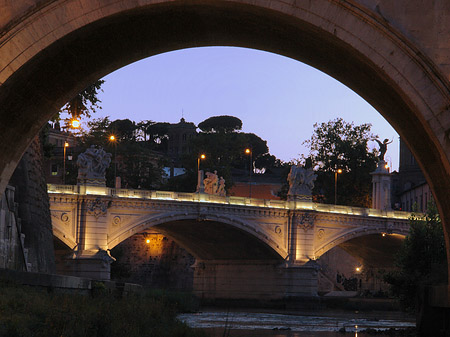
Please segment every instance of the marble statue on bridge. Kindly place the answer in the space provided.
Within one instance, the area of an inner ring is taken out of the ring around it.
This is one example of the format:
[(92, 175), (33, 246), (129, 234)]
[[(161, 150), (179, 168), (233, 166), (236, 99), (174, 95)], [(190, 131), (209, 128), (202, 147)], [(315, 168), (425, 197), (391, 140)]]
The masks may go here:
[(106, 184), (105, 173), (111, 162), (111, 154), (106, 152), (100, 147), (98, 148), (94, 145), (93, 145), (83, 153), (78, 156), (77, 164), (78, 168), (78, 177), (77, 177), (79, 185), (94, 185), (105, 186)]
[(288, 200), (299, 200), (312, 201), (312, 190), (314, 187), (314, 182), (317, 176), (314, 172), (312, 168), (306, 168), (302, 166), (298, 165), (293, 165), (288, 176), (289, 187), (288, 196)]
[(206, 177), (203, 181), (204, 185), (204, 191), (206, 194), (210, 194), (222, 196), (226, 196), (225, 185), (225, 179), (222, 177), (220, 177), (220, 181), (216, 171), (213, 172), (215, 173), (207, 172), (206, 173)]

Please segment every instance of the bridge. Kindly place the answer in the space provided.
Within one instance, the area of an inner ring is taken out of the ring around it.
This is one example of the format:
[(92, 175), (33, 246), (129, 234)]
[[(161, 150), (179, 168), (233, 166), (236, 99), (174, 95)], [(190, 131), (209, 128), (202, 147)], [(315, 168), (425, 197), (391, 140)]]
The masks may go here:
[(261, 297), (262, 292), (267, 297), (274, 298), (315, 294), (317, 290), (317, 271), (314, 264), (309, 263), (337, 245), (356, 237), (378, 233), (407, 235), (409, 228), (410, 213), (398, 211), (387, 211), (300, 201), (265, 200), (231, 196), (225, 197), (200, 193), (190, 193), (120, 189), (94, 186), (48, 185), (54, 237), (55, 236), (73, 250), (73, 257), (66, 261), (68, 272), (74, 275), (99, 279), (110, 279), (109, 266), (113, 259), (108, 251), (133, 235), (153, 228), (172, 238), (196, 258), (194, 277), (194, 289), (204, 297)]
[[(420, 0), (317, 0), (313, 1), (271, 0), (194, 0), (190, 1), (170, 0), (18, 0), (2, 2), (0, 13), (0, 191), (3, 192), (24, 151), (42, 127), (62, 105), (92, 82), (127, 64), (158, 53), (190, 47), (218, 45), (247, 47), (274, 52), (306, 63), (328, 74), (351, 88), (377, 109), (405, 140), (421, 167), (433, 192), (443, 224), (447, 245), (447, 256), (450, 256), (450, 202), (448, 195), (450, 187), (450, 40), (450, 2), (445, 0), (429, 2)], [(445, 287), (438, 306), (450, 306), (450, 291)], [(429, 330), (439, 326), (430, 319)]]

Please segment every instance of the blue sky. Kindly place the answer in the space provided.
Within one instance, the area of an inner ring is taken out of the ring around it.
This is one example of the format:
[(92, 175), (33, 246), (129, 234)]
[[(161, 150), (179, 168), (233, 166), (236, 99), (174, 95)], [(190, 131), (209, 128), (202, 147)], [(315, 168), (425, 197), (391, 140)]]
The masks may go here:
[[(311, 137), (314, 123), (326, 122), (339, 117), (356, 124), (371, 123), (373, 133), (379, 135), (380, 139), (393, 139), (394, 143), (389, 146), (386, 156), (387, 162), (391, 161), (393, 169), (398, 169), (398, 135), (379, 113), (354, 92), (329, 76), (313, 68), (295, 60), (274, 54), (256, 50), (230, 47), (210, 47), (186, 49), (157, 55), (126, 66), (105, 77), (104, 91), (100, 96), (102, 108), (94, 117), (110, 116), (112, 120), (128, 118), (135, 121), (145, 120), (178, 122), (183, 114), (185, 119), (196, 124), (211, 116), (224, 115), (233, 115), (243, 120), (243, 132), (252, 132), (267, 140), (270, 152), (285, 161), (298, 158), (309, 151), (301, 143)], [(376, 147), (374, 142), (371, 146)]]

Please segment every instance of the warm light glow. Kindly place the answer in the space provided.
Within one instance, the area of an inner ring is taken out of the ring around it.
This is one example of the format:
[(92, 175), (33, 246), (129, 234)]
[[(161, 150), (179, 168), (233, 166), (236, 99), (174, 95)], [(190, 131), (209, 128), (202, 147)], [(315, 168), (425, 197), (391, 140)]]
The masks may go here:
[(112, 134), (109, 138), (110, 141), (115, 141), (116, 139), (117, 138), (113, 135)]
[(386, 235), (386, 233), (382, 233), (382, 236), (385, 237)]
[(146, 243), (149, 244), (150, 243), (150, 239), (146, 239)]
[(338, 168), (337, 173), (341, 174), (343, 172), (342, 169), (339, 169)]
[(69, 147), (69, 143), (67, 142), (65, 142), (64, 145), (64, 147)]
[(385, 169), (389, 169), (389, 165), (387, 164), (385, 164)]
[(252, 151), (248, 148), (246, 148), (245, 151), (246, 154), (250, 154), (251, 152)]
[(361, 267), (357, 267), (355, 268), (356, 272), (360, 272), (361, 271)]
[(206, 157), (206, 155), (205, 154), (201, 154), (200, 157), (200, 159), (205, 159)]
[(79, 128), (80, 126), (80, 121), (76, 119), (73, 119), (71, 122), (72, 129), (73, 128)]

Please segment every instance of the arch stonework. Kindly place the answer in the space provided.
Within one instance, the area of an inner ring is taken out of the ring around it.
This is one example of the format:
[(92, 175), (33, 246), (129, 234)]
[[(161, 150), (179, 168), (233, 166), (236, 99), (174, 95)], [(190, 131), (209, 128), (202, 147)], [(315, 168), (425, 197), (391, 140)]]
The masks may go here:
[[(323, 254), (345, 242), (356, 238), (373, 234), (380, 234), (385, 232), (386, 228), (379, 227), (381, 228), (374, 228), (370, 229), (366, 228), (357, 228), (352, 231), (348, 231), (342, 234), (329, 239), (325, 242), (322, 243), (316, 247), (315, 254), (315, 258), (319, 258)], [(408, 228), (404, 229), (397, 229), (393, 230), (388, 234), (397, 234), (405, 236), (409, 233)]]
[(219, 0), (215, 1), (197, 0), (188, 1), (158, 0), (34, 0), (20, 1), (2, 3), (0, 18), (0, 192), (4, 189), (22, 154), (38, 131), (63, 103), (92, 81), (126, 64), (161, 52), (188, 47), (215, 45), (231, 45), (267, 50), (302, 61), (322, 70), (353, 89), (370, 103), (392, 124), (409, 146), (422, 168), (435, 196), (444, 225), (449, 250), (450, 200), (447, 196), (450, 189), (450, 76), (450, 43), (446, 37), (450, 34), (450, 2), (442, 0), (433, 2), (433, 7), (421, 0), (401, 0), (393, 2), (389, 0), (288, 0)]

